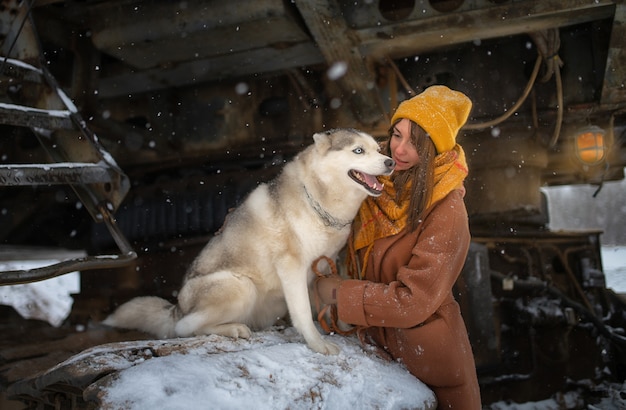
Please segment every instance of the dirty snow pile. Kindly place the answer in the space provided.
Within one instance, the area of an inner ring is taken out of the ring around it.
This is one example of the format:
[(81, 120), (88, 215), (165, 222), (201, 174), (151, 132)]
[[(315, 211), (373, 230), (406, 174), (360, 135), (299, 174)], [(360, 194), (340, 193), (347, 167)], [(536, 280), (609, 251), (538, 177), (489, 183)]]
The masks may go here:
[[(254, 333), (250, 339), (235, 339), (214, 335), (184, 339), (132, 342), (136, 347), (153, 345), (143, 350), (149, 357), (139, 358), (118, 353), (117, 359), (107, 359), (108, 363), (117, 362), (118, 373), (111, 377), (99, 380), (86, 395), (100, 400), (99, 406), (108, 409), (186, 409), (201, 408), (224, 409), (366, 409), (426, 409), (435, 407), (435, 397), (431, 390), (413, 376), (400, 364), (382, 359), (373, 352), (363, 351), (357, 338), (332, 335), (323, 336), (341, 347), (339, 355), (325, 355), (314, 352), (305, 345), (303, 339), (293, 327), (284, 329), (276, 328)], [(90, 363), (98, 362), (99, 350), (107, 349), (105, 345), (88, 350), (70, 360), (80, 360)], [(156, 357), (160, 350), (168, 346), (179, 345), (171, 354)]]
[[(57, 327), (61, 325), (69, 315), (74, 301), (71, 295), (80, 293), (80, 276), (77, 271), (39, 282), (6, 286), (0, 286), (0, 305), (12, 306), (23, 318), (46, 321), (53, 326)], [(19, 261), (0, 261), (0, 271), (28, 270), (38, 268), (60, 262), (57, 258), (47, 260)]]

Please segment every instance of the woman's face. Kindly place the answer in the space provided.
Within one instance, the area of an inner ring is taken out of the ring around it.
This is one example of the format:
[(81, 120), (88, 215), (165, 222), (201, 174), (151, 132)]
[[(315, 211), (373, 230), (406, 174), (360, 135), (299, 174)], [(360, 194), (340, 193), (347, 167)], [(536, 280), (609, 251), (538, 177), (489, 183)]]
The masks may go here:
[(396, 123), (392, 131), (390, 142), (391, 155), (396, 164), (395, 171), (401, 171), (406, 170), (416, 165), (419, 161), (419, 156), (415, 146), (411, 140), (411, 121), (407, 119), (402, 119)]

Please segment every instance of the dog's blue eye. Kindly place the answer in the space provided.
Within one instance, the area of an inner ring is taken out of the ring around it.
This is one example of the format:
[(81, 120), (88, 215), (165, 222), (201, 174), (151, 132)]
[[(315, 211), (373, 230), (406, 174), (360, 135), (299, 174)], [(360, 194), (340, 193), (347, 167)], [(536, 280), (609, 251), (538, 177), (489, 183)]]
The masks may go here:
[(364, 152), (363, 148), (359, 147), (358, 147), (353, 150), (353, 152), (356, 154), (362, 154)]

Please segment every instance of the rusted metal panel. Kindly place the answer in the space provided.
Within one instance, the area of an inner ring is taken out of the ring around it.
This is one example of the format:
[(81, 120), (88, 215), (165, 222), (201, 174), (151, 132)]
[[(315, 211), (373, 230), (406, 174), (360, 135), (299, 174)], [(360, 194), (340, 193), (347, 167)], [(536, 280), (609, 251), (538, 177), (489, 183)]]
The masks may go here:
[(279, 72), (297, 67), (311, 66), (323, 63), (324, 59), (319, 49), (311, 42), (293, 44), (287, 48), (269, 48), (253, 49), (240, 52), (234, 52), (211, 58), (202, 58), (180, 62), (172, 66), (151, 68), (144, 71), (127, 71), (102, 77), (99, 81), (99, 95), (103, 98), (118, 97), (131, 94), (150, 92), (160, 90), (174, 86), (182, 86), (205, 83), (221, 79), (229, 79), (233, 77), (255, 76), (269, 72)]
[(607, 62), (601, 100), (601, 104), (618, 104), (626, 101), (626, 4), (622, 2), (616, 5), (615, 17), (608, 51)]
[[(40, 57), (37, 45), (37, 35), (33, 30), (21, 29), (21, 25), (30, 20), (30, 9), (22, 2), (18, 0), (7, 0), (2, 2), (2, 13), (0, 13), (0, 38), (3, 40), (0, 43), (0, 55), (4, 57), (10, 57), (19, 56), (20, 60), (30, 64), (36, 64)], [(28, 26), (28, 22), (24, 26)]]
[(92, 16), (105, 16), (101, 19), (95, 19), (92, 34), (94, 45), (99, 49), (135, 67), (144, 69), (169, 65), (173, 62), (181, 62), (242, 53), (261, 48), (285, 49), (310, 39), (289, 15), (282, 1), (270, 0), (255, 2), (241, 0), (227, 1), (206, 1), (189, 3), (149, 2), (136, 1), (123, 4), (115, 3), (108, 5), (104, 3), (89, 10)]
[(331, 70), (339, 64), (345, 64), (345, 72), (336, 79), (344, 93), (344, 98), (351, 102), (351, 107), (356, 116), (362, 123), (370, 125), (379, 122), (384, 116), (384, 110), (375, 89), (375, 81), (374, 76), (360, 52), (358, 39), (353, 35), (334, 0), (317, 0), (313, 1), (296, 1), (297, 6), (301, 13), (316, 43), (330, 68), (328, 76), (332, 77)]
[(582, 0), (561, 1), (557, 0), (538, 1), (523, 1), (498, 6), (455, 13), (442, 14), (425, 19), (417, 18), (355, 30), (360, 42), (361, 51), (363, 55), (379, 58), (387, 56), (394, 58), (403, 57), (457, 44), (513, 35), (612, 17), (614, 9), (614, 2), (606, 0), (600, 0), (593, 2)]

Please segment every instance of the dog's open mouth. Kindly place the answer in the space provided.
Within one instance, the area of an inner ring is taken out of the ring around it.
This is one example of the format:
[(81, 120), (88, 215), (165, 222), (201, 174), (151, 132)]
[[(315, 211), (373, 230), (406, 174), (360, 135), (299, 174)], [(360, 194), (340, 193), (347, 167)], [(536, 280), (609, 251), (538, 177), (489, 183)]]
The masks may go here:
[(383, 189), (384, 185), (379, 182), (375, 176), (360, 171), (354, 170), (350, 170), (348, 173), (350, 177), (358, 183), (365, 187), (371, 195), (377, 196), (381, 194)]

